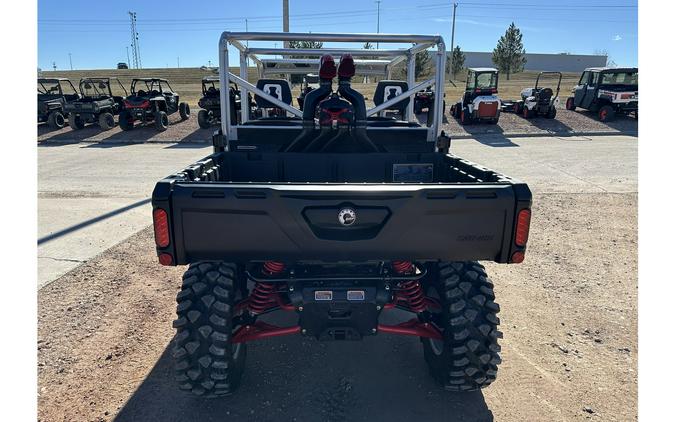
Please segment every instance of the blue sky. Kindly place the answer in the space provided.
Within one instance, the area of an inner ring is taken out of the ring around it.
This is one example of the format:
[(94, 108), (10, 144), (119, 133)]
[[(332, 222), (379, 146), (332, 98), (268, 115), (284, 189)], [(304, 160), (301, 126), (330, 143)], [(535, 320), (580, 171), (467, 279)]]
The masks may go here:
[[(48, 70), (55, 61), (58, 69), (70, 69), (69, 52), (75, 69), (113, 68), (119, 61), (127, 62), (126, 47), (130, 45), (129, 10), (137, 12), (142, 64), (144, 68), (176, 67), (179, 57), (181, 67), (195, 67), (217, 62), (217, 44), (219, 35), (223, 30), (244, 31), (247, 18), (249, 31), (281, 31), (281, 0), (211, 1), (123, 1), (108, 2), (69, 0), (38, 0), (38, 67)], [(618, 65), (637, 66), (637, 0), (484, 0), (458, 1), (455, 43), (467, 51), (491, 51), (512, 20), (521, 28), (526, 51), (534, 53), (558, 53), (591, 54), (604, 49)], [(377, 32), (377, 4), (370, 0), (343, 0), (332, 2), (312, 0), (290, 0), (290, 30), (301, 32)], [(441, 34), (450, 45), (452, 7), (450, 1), (428, 0), (382, 0), (380, 7), (380, 33), (399, 33)]]

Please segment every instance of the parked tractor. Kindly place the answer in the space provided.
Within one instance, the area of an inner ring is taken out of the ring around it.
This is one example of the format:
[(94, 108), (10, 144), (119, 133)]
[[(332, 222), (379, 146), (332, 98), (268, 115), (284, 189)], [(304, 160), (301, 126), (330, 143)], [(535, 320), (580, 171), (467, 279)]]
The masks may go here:
[(495, 124), (498, 122), (500, 116), (501, 102), (497, 95), (498, 91), (498, 70), (493, 68), (469, 68), (467, 76), (465, 91), (461, 99), (455, 104), (451, 106), (451, 113), (463, 125), (485, 122)]
[(638, 68), (588, 68), (582, 74), (578, 83), (573, 90), (573, 96), (567, 98), (566, 109), (573, 111), (578, 107), (586, 109), (597, 114), (599, 121), (606, 122), (613, 120), (617, 114), (627, 115), (633, 112), (637, 119), (638, 113)]
[[(516, 101), (503, 101), (502, 106), (502, 111), (512, 111), (517, 114), (522, 114), (524, 118), (528, 119), (533, 117), (542, 116), (550, 119), (555, 118), (557, 112), (556, 110), (562, 78), (562, 73), (554, 71), (544, 71), (539, 73), (536, 79), (534, 87), (526, 88), (521, 91), (521, 99)], [(554, 95), (553, 89), (549, 87), (541, 87), (540, 82), (541, 76), (553, 75), (558, 77)]]

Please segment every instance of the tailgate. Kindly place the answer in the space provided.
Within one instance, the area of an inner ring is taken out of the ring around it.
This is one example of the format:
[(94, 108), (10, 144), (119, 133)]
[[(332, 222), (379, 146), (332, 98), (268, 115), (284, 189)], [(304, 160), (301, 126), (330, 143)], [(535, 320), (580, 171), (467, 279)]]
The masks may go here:
[(485, 185), (481, 184), (430, 185), (352, 184), (208, 184), (176, 182), (171, 188), (158, 186), (153, 195), (153, 206), (168, 209), (171, 243), (167, 249), (174, 256), (174, 265), (212, 259), (234, 261), (280, 260), (284, 261), (313, 260), (332, 262), (401, 259), (430, 260), (492, 260), (506, 263), (511, 252), (515, 214), (519, 208), (530, 208), (531, 192), (524, 184)]

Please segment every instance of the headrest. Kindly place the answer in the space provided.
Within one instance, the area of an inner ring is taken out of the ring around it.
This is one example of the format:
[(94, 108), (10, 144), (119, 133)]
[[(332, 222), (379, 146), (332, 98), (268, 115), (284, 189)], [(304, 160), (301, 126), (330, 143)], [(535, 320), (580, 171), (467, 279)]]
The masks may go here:
[[(256, 84), (257, 88), (287, 104), (291, 105), (292, 99), (291, 89), (288, 81), (284, 79), (259, 79)], [(277, 106), (256, 94), (255, 97), (255, 101), (259, 108), (276, 108)]]
[(350, 78), (354, 76), (355, 72), (355, 66), (353, 57), (349, 54), (344, 54), (341, 58), (339, 66), (338, 71), (339, 78)]
[(85, 83), (84, 86), (85, 89), (91, 89), (92, 87), (92, 85), (88, 83)]
[(319, 75), (320, 79), (327, 80), (331, 80), (335, 77), (337, 72), (335, 63), (333, 57), (327, 54), (321, 57), (320, 62), (320, 66)]
[[(408, 90), (408, 85), (406, 81), (386, 80), (379, 81), (374, 94), (373, 101), (375, 105), (379, 105), (399, 95), (403, 92)], [(391, 106), (390, 110), (396, 110), (403, 111), (408, 105), (410, 101), (408, 97)]]
[(101, 89), (105, 89), (107, 87), (106, 83), (102, 82), (99, 82), (98, 87)]

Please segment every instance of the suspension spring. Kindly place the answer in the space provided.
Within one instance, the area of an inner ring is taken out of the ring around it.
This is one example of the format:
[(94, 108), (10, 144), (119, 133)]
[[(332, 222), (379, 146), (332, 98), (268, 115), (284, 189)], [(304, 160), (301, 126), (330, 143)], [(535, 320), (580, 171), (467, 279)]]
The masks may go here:
[(248, 299), (248, 310), (252, 315), (260, 314), (277, 305), (276, 296), (276, 285), (272, 283), (257, 282)]
[(281, 262), (271, 261), (266, 261), (263, 265), (263, 272), (267, 275), (271, 275), (269, 276), (280, 274), (285, 268), (285, 264)]
[[(399, 282), (399, 289), (396, 293), (396, 297), (397, 301), (401, 301), (406, 303), (410, 310), (416, 313), (421, 313), (426, 309), (425, 296), (420, 283), (418, 280), (412, 280), (408, 281)], [(411, 261), (393, 261), (392, 264), (393, 269), (398, 273), (404, 275), (413, 273), (415, 268)]]

